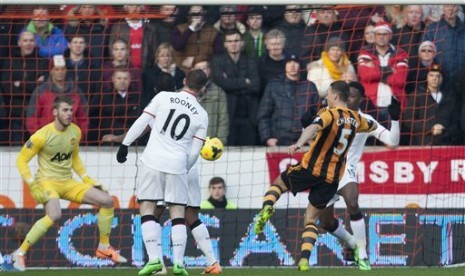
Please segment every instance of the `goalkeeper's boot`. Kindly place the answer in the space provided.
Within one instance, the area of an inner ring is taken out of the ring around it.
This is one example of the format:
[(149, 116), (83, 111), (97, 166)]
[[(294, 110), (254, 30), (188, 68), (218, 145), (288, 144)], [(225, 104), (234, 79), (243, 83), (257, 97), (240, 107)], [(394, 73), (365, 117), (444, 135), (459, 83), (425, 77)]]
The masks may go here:
[(200, 274), (220, 274), (222, 273), (222, 269), (218, 262), (215, 262), (213, 265), (209, 266), (207, 266), (203, 272)]
[(308, 271), (310, 270), (309, 263), (308, 259), (304, 258), (301, 258), (298, 264), (298, 271)]
[(96, 252), (96, 256), (103, 259), (111, 259), (113, 262), (118, 263), (126, 263), (127, 261), (127, 259), (121, 255), (120, 254), (120, 253), (111, 246), (110, 245), (107, 249), (97, 248)]
[(357, 245), (354, 251), (354, 257), (357, 264), (360, 270), (364, 270), (366, 271), (371, 270), (371, 266), (369, 262), (368, 258), (360, 258), (359, 255), (359, 248)]
[(274, 209), (273, 206), (269, 205), (265, 205), (263, 209), (259, 212), (258, 217), (255, 223), (254, 230), (255, 234), (259, 234), (263, 232), (264, 227), (266, 223), (271, 217), (274, 213)]
[(159, 258), (155, 259), (157, 260), (147, 262), (143, 269), (138, 272), (138, 275), (151, 275), (151, 274), (159, 272), (163, 270), (163, 265)]
[(188, 273), (186, 269), (183, 265), (179, 264), (174, 264), (173, 268), (173, 272), (175, 276), (176, 275), (188, 276)]
[(13, 265), (14, 268), (19, 271), (24, 271), (26, 270), (26, 266), (25, 262), (26, 258), (24, 253), (17, 250), (13, 252), (11, 256)]

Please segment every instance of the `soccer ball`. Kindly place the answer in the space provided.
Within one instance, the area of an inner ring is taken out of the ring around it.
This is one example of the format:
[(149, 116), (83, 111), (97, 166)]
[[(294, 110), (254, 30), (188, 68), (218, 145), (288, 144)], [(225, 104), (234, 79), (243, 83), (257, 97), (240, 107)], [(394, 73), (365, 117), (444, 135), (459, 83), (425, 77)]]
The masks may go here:
[(206, 160), (210, 161), (214, 161), (220, 158), (223, 152), (223, 144), (220, 139), (219, 139), (215, 137), (213, 138), (207, 137), (203, 146), (200, 152), (201, 157)]

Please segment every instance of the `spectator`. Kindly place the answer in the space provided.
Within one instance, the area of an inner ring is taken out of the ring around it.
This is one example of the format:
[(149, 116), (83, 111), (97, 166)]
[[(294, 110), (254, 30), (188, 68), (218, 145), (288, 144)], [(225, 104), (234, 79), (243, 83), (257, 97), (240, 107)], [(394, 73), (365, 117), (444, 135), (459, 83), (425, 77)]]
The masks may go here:
[(455, 92), (457, 107), (458, 105), (456, 116), (458, 116), (459, 120), (459, 127), (461, 139), (459, 142), (460, 145), (465, 145), (465, 92), (464, 94), (465, 88), (465, 68), (462, 68), (456, 75), (453, 84), (454, 92)]
[[(174, 27), (175, 22), (178, 12), (178, 8), (174, 5), (161, 5), (159, 12), (161, 16), (164, 16), (164, 18), (151, 21), (155, 32), (155, 36), (157, 39), (157, 43), (159, 44), (163, 43), (167, 43), (171, 44), (171, 34)], [(155, 49), (159, 45), (153, 45)]]
[(140, 93), (137, 91), (130, 91), (131, 76), (129, 70), (125, 67), (115, 68), (113, 73), (112, 80), (113, 85), (112, 90), (100, 94), (93, 97), (90, 103), (91, 131), (89, 131), (89, 141), (99, 141), (105, 135), (111, 133), (117, 135), (123, 134), (133, 123), (137, 118), (141, 109), (140, 108)]
[(205, 90), (198, 98), (198, 100), (201, 105), (208, 113), (209, 123), (207, 131), (207, 135), (211, 137), (218, 137), (226, 146), (229, 133), (229, 121), (227, 97), (225, 92), (221, 88), (211, 81), (211, 70), (209, 61), (204, 57), (200, 56), (195, 58), (193, 69), (200, 69), (204, 71), (208, 78), (208, 81)]
[(458, 133), (458, 125), (457, 106), (455, 96), (451, 90), (441, 90), (441, 84), (443, 80), (443, 73), (439, 64), (433, 64), (428, 72), (426, 85), (422, 85), (409, 100), (408, 105), (404, 113), (404, 123), (407, 128), (411, 130), (411, 145), (449, 145), (457, 143)]
[(284, 47), (286, 42), (286, 38), (283, 32), (276, 29), (273, 29), (266, 33), (265, 40), (266, 52), (259, 61), (259, 66), (261, 81), (261, 86), (263, 90), (269, 81), (274, 78), (280, 77), (280, 75), (283, 75), (285, 70), (285, 60)]
[(245, 53), (248, 57), (255, 58), (261, 58), (264, 54), (265, 50), (264, 46), (265, 35), (263, 25), (263, 10), (259, 8), (254, 7), (250, 7), (247, 14), (247, 20), (246, 22), (248, 29), (244, 35), (244, 49)]
[(358, 68), (359, 78), (366, 91), (366, 96), (377, 106), (379, 114), (377, 120), (379, 123), (387, 123), (389, 119), (387, 109), (391, 102), (391, 97), (394, 96), (405, 106), (406, 102), (404, 89), (408, 70), (408, 57), (405, 51), (399, 48), (394, 47), (390, 42), (392, 35), (392, 31), (388, 23), (384, 22), (378, 22), (374, 30), (375, 32), (375, 43), (372, 45), (367, 45), (361, 49), (358, 59)]
[(415, 61), (418, 54), (418, 47), (422, 40), (424, 33), (425, 28), (425, 24), (422, 20), (423, 17), (421, 5), (406, 5), (404, 9), (404, 13), (405, 23), (401, 28), (395, 27), (393, 29), (393, 35), (391, 43), (395, 46), (403, 48), (406, 51), (410, 58), (409, 60), (410, 64), (408, 65), (412, 65), (416, 63)]
[(174, 53), (173, 49), (171, 45), (167, 43), (161, 43), (157, 48), (155, 55), (155, 59), (154, 66), (145, 70), (142, 75), (144, 89), (144, 93), (151, 93), (156, 85), (154, 82), (154, 77), (162, 72), (170, 73), (174, 78), (175, 84), (174, 90), (179, 90), (184, 86), (183, 83), (185, 77), (185, 73), (174, 63)]
[[(218, 31), (219, 39), (224, 42), (224, 36), (226, 32), (234, 29), (238, 31), (243, 35), (244, 35), (247, 29), (242, 23), (236, 20), (237, 7), (233, 5), (225, 5), (220, 7), (219, 11), (220, 13), (220, 19), (212, 26)], [(222, 48), (220, 52), (216, 52), (215, 54), (223, 53), (225, 48)]]
[(225, 209), (229, 210), (238, 208), (236, 204), (233, 203), (226, 198), (226, 185), (224, 179), (220, 177), (213, 177), (209, 183), (209, 193), (210, 195), (208, 199), (201, 202), (200, 208), (204, 210), (219, 209)]
[(73, 111), (73, 121), (80, 127), (84, 138), (87, 134), (88, 128), (87, 102), (84, 95), (80, 90), (75, 83), (71, 82), (66, 79), (66, 65), (64, 57), (61, 55), (55, 55), (50, 63), (50, 77), (46, 82), (39, 85), (34, 91), (31, 97), (27, 111), (26, 127), (30, 134), (32, 134), (39, 129), (54, 120), (53, 109), (53, 102), (56, 96), (66, 94), (74, 100)]
[(345, 44), (339, 37), (331, 37), (325, 45), (325, 49), (321, 54), (321, 59), (310, 63), (307, 67), (308, 74), (307, 79), (315, 84), (321, 98), (326, 98), (328, 89), (331, 83), (338, 80), (343, 80), (347, 82), (357, 80), (356, 74), (354, 69), (350, 62), (345, 49)]
[(153, 86), (154, 85), (152, 90), (146, 89), (148, 90), (144, 90), (141, 96), (141, 107), (143, 108), (147, 106), (153, 98), (154, 97), (160, 92), (165, 91), (175, 91), (175, 80), (173, 76), (169, 73), (161, 71), (156, 75), (154, 77), (153, 75), (151, 80), (149, 81), (153, 82)]
[(101, 71), (99, 65), (95, 63), (87, 48), (88, 43), (87, 41), (88, 37), (81, 34), (69, 35), (68, 49), (63, 53), (66, 61), (67, 73), (67, 78), (77, 84), (80, 89), (86, 96), (89, 100), (94, 95), (100, 92), (100, 78)]
[[(92, 64), (95, 64), (99, 68), (100, 68), (105, 57), (105, 48), (107, 44), (108, 20), (105, 15), (104, 11), (100, 10), (98, 6), (94, 5), (76, 5), (69, 10), (67, 14), (67, 20), (64, 32), (67, 37), (72, 36), (76, 34), (80, 34), (87, 37), (88, 41), (86, 41), (88, 50), (92, 59)], [(95, 16), (99, 16), (101, 18), (95, 18)]]
[(112, 80), (113, 72), (116, 67), (124, 67), (128, 68), (131, 74), (131, 89), (135, 91), (140, 91), (141, 87), (140, 86), (141, 72), (139, 68), (135, 67), (129, 59), (129, 53), (127, 41), (121, 38), (119, 38), (112, 42), (111, 49), (111, 55), (112, 59), (105, 62), (103, 66), (103, 74), (102, 78), (103, 90), (107, 91), (112, 89)]
[[(441, 5), (428, 5), (424, 4), (423, 6), (422, 4), (423, 12), (423, 13), (425, 17), (424, 22), (428, 25), (433, 22), (439, 22), (443, 14), (443, 6)], [(460, 20), (464, 21), (464, 17), (463, 8), (459, 6), (459, 10), (458, 15), (460, 19)]]
[(375, 42), (375, 38), (374, 31), (375, 25), (370, 24), (366, 26), (364, 30), (364, 42), (363, 46), (369, 45), (374, 43)]
[(32, 19), (26, 26), (23, 30), (24, 31), (32, 32), (35, 36), (37, 46), (39, 50), (38, 52), (40, 57), (44, 57), (49, 58), (55, 55), (62, 55), (67, 46), (67, 42), (63, 33), (61, 29), (54, 25), (49, 21), (49, 12), (47, 7), (43, 6), (38, 6), (32, 9)]
[[(384, 17), (381, 21), (385, 21), (390, 23), (390, 25), (400, 29), (401, 28), (405, 25), (405, 21), (403, 7), (402, 5), (397, 4), (395, 5), (384, 5), (384, 9), (385, 13), (384, 12)], [(380, 21), (379, 21), (375, 23), (379, 23)]]
[[(334, 9), (331, 7), (324, 6), (317, 10), (317, 19), (316, 23), (306, 28), (304, 33), (302, 45), (303, 53), (302, 57), (306, 59), (306, 63), (317, 60), (321, 58), (321, 53), (324, 49), (325, 43), (332, 37), (337, 37), (344, 41), (349, 40), (342, 29), (342, 24), (337, 21), (337, 16)], [(286, 38), (290, 39), (289, 37)]]
[(300, 56), (301, 50), (301, 45), (304, 32), (305, 28), (305, 23), (302, 18), (302, 7), (299, 5), (286, 5), (283, 20), (275, 28), (283, 32), (286, 38), (286, 42), (284, 50), (286, 52), (295, 53)]
[(2, 92), (6, 107), (6, 111), (8, 115), (6, 119), (10, 135), (8, 140), (14, 144), (22, 144), (28, 139), (29, 135), (25, 132), (26, 128), (25, 126), (26, 108), (29, 103), (31, 95), (36, 87), (43, 82), (48, 74), (48, 63), (39, 59), (38, 52), (36, 45), (34, 34), (28, 31), (24, 31), (20, 35), (18, 42), (18, 47), (13, 47), (11, 51), (11, 56), (3, 62), (1, 74), (2, 83)]
[(307, 80), (300, 82), (300, 65), (298, 56), (295, 54), (289, 54), (285, 60), (285, 74), (277, 78), (271, 80), (266, 87), (264, 95), (260, 102), (257, 113), (257, 118), (259, 129), (260, 141), (267, 146), (289, 145), (297, 141), (301, 133), (300, 116), (308, 110), (313, 116), (317, 114), (319, 103), (319, 96), (315, 84)]
[[(129, 49), (128, 55), (129, 55), (131, 62), (135, 68), (144, 69), (153, 65), (153, 55), (156, 45), (158, 45), (155, 33), (154, 26), (144, 19), (142, 13), (144, 10), (144, 5), (125, 5), (125, 10), (128, 14), (128, 18), (119, 21), (110, 27), (110, 46), (118, 39), (123, 39), (128, 43)], [(111, 46), (110, 51), (113, 50)]]
[(438, 22), (434, 22), (428, 25), (425, 32), (424, 41), (428, 40), (434, 42), (437, 48), (438, 60), (448, 74), (449, 79), (445, 80), (449, 84), (457, 71), (465, 67), (465, 24), (458, 18), (459, 5), (443, 5), (443, 11), (444, 13), (442, 17)]
[(214, 53), (223, 51), (223, 47), (222, 42), (217, 30), (212, 26), (205, 23), (203, 6), (194, 5), (190, 7), (188, 14), (188, 23), (179, 24), (172, 29), (172, 45), (175, 50), (175, 60), (177, 65), (186, 72), (190, 70), (193, 65), (194, 57), (198, 55), (207, 56), (208, 60), (212, 57)]
[(260, 86), (260, 80), (258, 68), (255, 60), (249, 58), (241, 53), (243, 42), (240, 32), (236, 30), (231, 30), (225, 34), (225, 40), (224, 45), (227, 52), (214, 57), (211, 64), (212, 72), (212, 80), (226, 92), (228, 103), (229, 120), (230, 124), (228, 140), (228, 145), (239, 146), (254, 145), (257, 139), (256, 116)]
[(408, 96), (409, 95), (413, 94), (417, 89), (419, 85), (425, 85), (427, 76), (430, 66), (434, 63), (438, 63), (436, 57), (437, 52), (436, 47), (434, 43), (430, 41), (423, 41), (419, 46), (418, 58), (412, 59), (417, 63), (413, 63), (409, 68), (407, 79), (406, 88), (405, 90)]

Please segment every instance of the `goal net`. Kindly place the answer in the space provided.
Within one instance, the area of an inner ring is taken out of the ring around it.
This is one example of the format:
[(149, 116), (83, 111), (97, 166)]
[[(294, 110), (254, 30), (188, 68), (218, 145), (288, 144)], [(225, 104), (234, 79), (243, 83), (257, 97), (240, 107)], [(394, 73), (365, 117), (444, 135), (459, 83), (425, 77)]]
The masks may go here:
[[(335, 80), (359, 81), (366, 93), (360, 108), (390, 130), (392, 116), (388, 108), (392, 94), (401, 101), (400, 125), (401, 137), (399, 147), (387, 147), (373, 137), (368, 140), (357, 169), (360, 195), (359, 202), (366, 225), (368, 255), (371, 266), (441, 266), (465, 263), (465, 99), (465, 37), (463, 13), (459, 5), (283, 5), (268, 6), (233, 6), (71, 5), (51, 6), (2, 5), (0, 16), (0, 251), (10, 263), (9, 254), (17, 248), (32, 225), (45, 214), (43, 208), (35, 203), (15, 164), (20, 148), (36, 130), (53, 120), (50, 103), (57, 94), (67, 93), (76, 99), (74, 121), (84, 131), (79, 152), (89, 174), (107, 186), (116, 206), (110, 243), (130, 259), (129, 266), (142, 266), (146, 260), (135, 192), (140, 176), (140, 157), (148, 138), (141, 138), (130, 150), (127, 162), (122, 166), (115, 158), (119, 143), (102, 143), (104, 135), (124, 133), (158, 92), (171, 87), (172, 91), (182, 89), (184, 74), (193, 68), (208, 70), (211, 81), (205, 95), (199, 100), (209, 113), (210, 126), (207, 135), (221, 138), (225, 145), (225, 153), (215, 162), (198, 160), (203, 200), (209, 200), (209, 180), (218, 176), (225, 180), (227, 200), (237, 205), (237, 209), (202, 210), (200, 217), (209, 229), (216, 255), (222, 266), (294, 266), (299, 258), (301, 234), (308, 193), (284, 194), (276, 204), (277, 211), (265, 228), (264, 235), (254, 235), (253, 228), (256, 216), (262, 205), (263, 196), (272, 181), (290, 165), (300, 161), (303, 151), (291, 156), (286, 149), (300, 136), (303, 113), (316, 111), (325, 106), (328, 86)], [(28, 253), (28, 267), (109, 267), (114, 263), (93, 256), (98, 240), (96, 208), (62, 201), (63, 217)], [(343, 243), (321, 229), (310, 260), (312, 266), (346, 266)], [(205, 258), (189, 236), (185, 260), (187, 266), (205, 266)], [(166, 213), (163, 217), (163, 252), (167, 264), (172, 260), (170, 233), (171, 224)], [(350, 218), (343, 199), (335, 203), (338, 219), (350, 230)], [(29, 164), (33, 172), (38, 168), (34, 158)], [(238, 40), (228, 29), (239, 30)], [(66, 66), (60, 67), (60, 59), (62, 55)]]

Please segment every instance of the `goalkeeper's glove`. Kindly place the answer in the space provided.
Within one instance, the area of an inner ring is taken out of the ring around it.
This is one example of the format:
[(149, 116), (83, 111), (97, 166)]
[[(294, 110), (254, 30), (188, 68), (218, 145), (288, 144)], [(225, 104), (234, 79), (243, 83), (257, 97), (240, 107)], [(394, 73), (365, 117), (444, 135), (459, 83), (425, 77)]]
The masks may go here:
[(31, 195), (37, 203), (43, 204), (47, 202), (49, 199), (47, 194), (43, 189), (40, 184), (39, 184), (34, 180), (31, 179), (31, 180), (26, 181), (29, 187)]
[(119, 163), (123, 163), (127, 160), (128, 150), (128, 146), (121, 144), (117, 153), (117, 160)]
[(388, 112), (392, 121), (398, 121), (400, 118), (401, 109), (401, 105), (399, 101), (394, 97), (393, 98), (392, 96), (391, 103), (388, 107)]
[(82, 177), (82, 181), (86, 184), (91, 185), (95, 188), (101, 190), (105, 192), (108, 192), (108, 189), (101, 183), (100, 182), (93, 179), (86, 175)]

